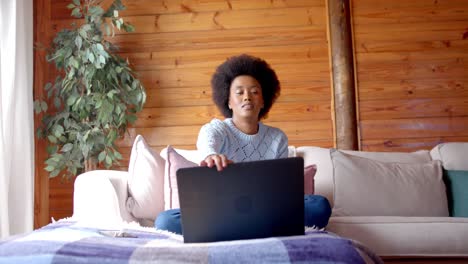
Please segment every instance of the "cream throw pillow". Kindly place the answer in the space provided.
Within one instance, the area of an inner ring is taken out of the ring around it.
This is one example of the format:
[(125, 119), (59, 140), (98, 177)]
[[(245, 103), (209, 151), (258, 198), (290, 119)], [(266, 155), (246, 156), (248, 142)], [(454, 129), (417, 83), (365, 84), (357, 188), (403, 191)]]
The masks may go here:
[(334, 171), (334, 201), (333, 216), (449, 216), (445, 185), (442, 178), (442, 169), (439, 161), (433, 161), (425, 163), (387, 163), (351, 155), (336, 150), (331, 153)]
[(129, 174), (128, 183), (129, 197), (126, 202), (127, 210), (135, 217), (141, 219), (154, 220), (160, 212), (164, 210), (164, 171), (165, 161), (160, 155), (152, 150), (141, 135), (137, 135), (133, 144), (129, 164)]

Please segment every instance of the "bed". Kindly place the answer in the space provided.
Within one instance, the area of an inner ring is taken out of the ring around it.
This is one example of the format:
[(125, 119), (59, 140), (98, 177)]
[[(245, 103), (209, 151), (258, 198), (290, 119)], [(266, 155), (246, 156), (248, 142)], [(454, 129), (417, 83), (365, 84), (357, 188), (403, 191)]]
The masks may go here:
[(381, 259), (360, 243), (336, 235), (330, 232), (307, 229), (305, 236), (279, 237), (209, 243), (183, 243), (183, 237), (175, 234), (137, 225), (128, 224), (117, 229), (107, 229), (77, 222), (67, 219), (62, 219), (29, 233), (9, 237), (0, 241), (0, 263), (141, 263), (282, 263), (383, 263)]

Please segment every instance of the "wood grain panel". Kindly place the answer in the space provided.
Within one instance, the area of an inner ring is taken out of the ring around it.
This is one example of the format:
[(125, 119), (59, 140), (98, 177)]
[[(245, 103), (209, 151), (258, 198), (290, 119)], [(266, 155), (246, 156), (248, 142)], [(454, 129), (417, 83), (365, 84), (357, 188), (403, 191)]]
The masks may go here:
[(442, 1), (434, 0), (436, 1), (426, 0), (417, 0), (411, 1), (399, 0), (391, 1), (391, 2), (384, 0), (353, 0), (353, 7), (356, 9), (362, 8), (379, 9), (385, 8), (394, 9), (422, 8), (433, 6), (444, 7), (466, 7), (466, 0), (456, 0)]
[(402, 8), (395, 5), (379, 8), (374, 5), (371, 7), (362, 7), (359, 3), (354, 10), (353, 15), (354, 15), (353, 20), (355, 24), (393, 24), (415, 22), (425, 22), (448, 21), (468, 21), (468, 10), (455, 5), (447, 5), (443, 6), (439, 5), (432, 5), (428, 2), (426, 6), (419, 6)]
[[(190, 145), (194, 145), (196, 142), (200, 128), (199, 124), (192, 126), (178, 126), (143, 128), (129, 128), (128, 134), (116, 144), (119, 147), (130, 147), (133, 143), (135, 137), (139, 134), (143, 136), (150, 146), (162, 146), (171, 144)], [(330, 139), (332, 134), (332, 126), (331, 121), (317, 120), (312, 120), (306, 123), (302, 122), (289, 122), (285, 121), (281, 122), (265, 122), (265, 124), (277, 127), (283, 130), (287, 135), (290, 141), (309, 140), (319, 140)]]
[[(114, 169), (127, 170), (132, 144), (136, 134), (142, 134), (152, 147), (158, 151), (170, 144), (180, 148), (193, 149), (202, 124), (219, 115), (211, 100), (210, 80), (215, 68), (228, 57), (244, 53), (264, 58), (276, 71), (282, 84), (282, 93), (265, 123), (279, 127), (287, 133), (291, 144), (329, 147), (333, 146), (332, 124), (330, 110), (330, 74), (328, 62), (328, 47), (326, 35), (325, 4), (324, 0), (206, 0), (202, 1), (192, 0), (129, 0), (123, 2), (128, 9), (120, 13), (136, 26), (136, 32), (128, 34), (118, 32), (115, 38), (108, 39), (120, 47), (119, 54), (128, 59), (145, 86), (148, 95), (147, 102), (139, 120), (118, 144), (124, 160)], [(57, 179), (50, 180), (50, 187), (43, 184), (41, 188), (47, 188), (47, 214), (57, 219), (72, 215), (72, 204), (73, 182), (61, 182)], [(82, 22), (70, 18), (70, 11), (65, 8), (70, 0), (34, 0), (41, 2), (49, 11), (45, 17), (37, 10), (45, 22), (44, 40), (51, 40), (54, 34), (73, 21)], [(46, 80), (54, 77), (56, 73), (44, 71), (51, 67), (42, 61), (34, 73)], [(41, 177), (47, 177), (46, 172), (40, 171)], [(104, 5), (108, 5), (112, 0), (104, 0)], [(37, 164), (44, 162), (36, 160)]]
[(73, 213), (72, 210), (67, 208), (68, 209), (57, 210), (53, 210), (53, 209), (49, 211), (50, 219), (48, 223), (49, 223), (53, 220), (51, 219), (57, 220), (65, 218), (71, 217)]
[[(214, 68), (188, 68), (186, 69), (154, 70), (155, 71), (142, 71), (138, 72), (138, 76), (143, 83), (146, 89), (151, 89), (155, 87), (163, 87), (167, 88), (172, 87), (179, 87), (206, 86), (210, 85), (211, 77), (215, 70)], [(300, 64), (289, 65), (283, 64), (275, 66), (275, 71), (283, 85), (286, 85), (290, 82), (297, 83), (298, 81), (303, 82), (313, 82), (317, 80), (328, 80), (329, 74), (328, 65), (323, 63), (310, 63)]]
[(468, 59), (467, 61), (454, 57), (455, 58), (439, 59), (434, 59), (429, 62), (427, 61), (413, 61), (411, 62), (407, 61), (403, 62), (396, 61), (384, 63), (360, 63), (357, 71), (359, 76), (360, 81), (392, 80), (397, 79), (397, 80), (432, 79), (454, 79), (465, 75), (466, 71), (468, 68)]
[(437, 145), (441, 143), (448, 142), (468, 142), (468, 136), (460, 137), (441, 137), (419, 138), (415, 139), (413, 138), (407, 139), (403, 138), (392, 138), (373, 140), (363, 140), (361, 143), (362, 150), (367, 151), (376, 151), (399, 152), (410, 152), (425, 149), (430, 150)]
[[(320, 0), (257, 0), (253, 1), (249, 0), (231, 0), (227, 1), (211, 0), (198, 1), (192, 0), (172, 0), (168, 1), (156, 0), (128, 0), (123, 2), (128, 9), (121, 11), (123, 16), (129, 16), (154, 14), (186, 13), (191, 12), (196, 13), (214, 11), (241, 10), (269, 9), (276, 8), (301, 7), (324, 7), (324, 2)], [(70, 1), (68, 0), (52, 0), (52, 19), (63, 18), (67, 18), (69, 12), (66, 7)]]
[(440, 137), (464, 137), (468, 136), (468, 117), (438, 118), (428, 117), (430, 118), (408, 119), (378, 120), (362, 120), (360, 126), (360, 131), (362, 140), (389, 138), (417, 138)]
[[(47, 154), (45, 141), (35, 137), (34, 144), (35, 165), (34, 172), (34, 229), (41, 227), (48, 223), (49, 219), (49, 181), (48, 176), (41, 166), (37, 165), (43, 163)], [(49, 28), (49, 18), (51, 13), (50, 2), (47, 0), (33, 0), (34, 11), (34, 43), (45, 43), (50, 37)], [(43, 87), (47, 82), (47, 77), (49, 73), (49, 67), (43, 67), (47, 64), (46, 57), (46, 50), (42, 49), (34, 49), (34, 87), (34, 99), (42, 97), (44, 95), (44, 91), (38, 88)], [(34, 118), (34, 127), (35, 131), (39, 127), (39, 123), (43, 116), (35, 115)]]
[(434, 98), (403, 100), (380, 100), (364, 101), (360, 102), (360, 120), (379, 119), (390, 119), (413, 118), (421, 118), (429, 116), (432, 117), (458, 117), (463, 116), (468, 117), (468, 97), (464, 98)]
[(151, 51), (153, 52), (171, 50), (177, 50), (182, 51), (188, 49), (218, 49), (238, 47), (243, 48), (248, 52), (250, 47), (288, 45), (299, 43), (307, 44), (308, 43), (322, 43), (326, 38), (326, 28), (310, 26), (304, 26), (302, 27), (294, 27), (294, 31), (289, 27), (265, 28), (238, 29), (217, 31), (183, 32), (151, 34), (134, 34), (129, 37), (121, 36), (113, 38), (113, 43), (120, 47), (120, 52), (138, 52)]
[(200, 50), (166, 51), (146, 53), (120, 53), (121, 56), (129, 59), (135, 70), (154, 70), (184, 68), (215, 68), (229, 57), (245, 53), (262, 58), (268, 62), (274, 69), (276, 64), (285, 64), (308, 63), (314, 62), (327, 64), (328, 60), (327, 47), (325, 42), (321, 43), (313, 43), (305, 45), (300, 44), (268, 47), (252, 47), (248, 49), (236, 47), (230, 48)]
[[(154, 87), (146, 90), (147, 94), (147, 101), (145, 105), (146, 108), (161, 107), (176, 107), (204, 105), (213, 105), (212, 97), (212, 91), (210, 85), (206, 84), (205, 86), (188, 87), (178, 88), (170, 88)], [(330, 86), (328, 81), (312, 81), (304, 83), (292, 83), (282, 84), (281, 94), (277, 101), (278, 103), (283, 102), (304, 102), (325, 101), (330, 102), (331, 97), (330, 90)]]
[(354, 25), (354, 33), (358, 38), (358, 46), (364, 41), (417, 41), (452, 40), (459, 40), (463, 39), (464, 35), (467, 31), (466, 24), (459, 21), (439, 21), (435, 22), (405, 23), (390, 24), (386, 24), (384, 28), (381, 24)]
[(73, 208), (73, 192), (69, 192), (74, 188), (66, 187), (62, 187), (64, 188), (52, 188), (51, 187), (49, 196), (50, 198), (50, 204), (49, 206), (50, 210), (59, 210), (65, 208)]
[(402, 99), (425, 98), (448, 98), (452, 97), (459, 98), (468, 97), (468, 78), (466, 79), (438, 79), (424, 80), (426, 79), (418, 80), (397, 80), (399, 79), (380, 81), (382, 80), (370, 81), (361, 81), (359, 88), (359, 97), (360, 101), (386, 99)]
[(455, 59), (459, 61), (463, 61), (468, 60), (468, 55), (465, 49), (448, 48), (441, 52), (438, 50), (427, 50), (408, 52), (389, 52), (367, 53), (359, 53), (355, 56), (360, 62), (361, 67), (366, 65), (397, 62), (401, 63), (410, 62), (429, 62), (434, 61), (451, 59)]
[(416, 52), (424, 50), (427, 51), (432, 51), (436, 50), (442, 53), (449, 49), (455, 49), (466, 50), (468, 47), (468, 42), (462, 39), (456, 40), (445, 40), (441, 38), (437, 40), (429, 41), (424, 41), (414, 40), (410, 42), (406, 41), (381, 41), (375, 42), (371, 40), (364, 41), (356, 37), (355, 42), (355, 50), (357, 53), (370, 52), (409, 52), (416, 51)]
[[(123, 19), (135, 26), (138, 30), (138, 34), (147, 33), (178, 32), (190, 32), (214, 30), (257, 28), (266, 27), (266, 28), (277, 27), (318, 26), (323, 26), (325, 21), (323, 9), (311, 8), (284, 8), (280, 9), (243, 10), (235, 11), (218, 11), (212, 12), (163, 14), (132, 16), (128, 16)], [(60, 19), (58, 20), (52, 20), (52, 29), (57, 28), (67, 28), (77, 19)], [(124, 31), (116, 31), (116, 35), (123, 35), (132, 34)]]
[[(138, 118), (133, 127), (137, 128), (146, 127), (161, 127), (183, 125), (181, 126), (199, 125), (203, 125), (213, 118), (217, 118), (222, 119), (223, 117), (219, 112), (215, 105), (197, 106), (157, 108), (146, 108), (138, 114)], [(320, 101), (316, 103), (299, 103), (295, 102), (283, 103), (276, 103), (271, 110), (267, 120), (270, 122), (278, 122), (286, 120), (291, 121), (308, 121), (312, 119), (317, 120), (330, 120), (330, 103), (325, 101)]]

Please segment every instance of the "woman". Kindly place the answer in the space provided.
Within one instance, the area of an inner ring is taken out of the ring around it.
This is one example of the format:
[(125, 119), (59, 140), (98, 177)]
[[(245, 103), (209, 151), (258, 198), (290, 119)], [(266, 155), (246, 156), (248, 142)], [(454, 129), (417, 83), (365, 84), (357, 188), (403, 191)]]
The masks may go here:
[[(271, 159), (284, 158), (288, 157), (288, 138), (280, 129), (265, 125), (259, 121), (266, 116), (280, 93), (280, 83), (274, 70), (262, 59), (247, 55), (241, 55), (230, 58), (218, 67), (212, 78), (211, 83), (214, 102), (225, 117), (223, 121), (215, 119), (201, 128), (196, 146), (205, 158), (200, 165), (211, 167), (215, 166), (220, 171), (231, 163), (238, 162)], [(326, 226), (331, 213), (331, 209), (328, 201), (325, 197), (314, 195), (305, 195), (305, 226), (315, 226), (322, 228)], [(155, 228), (162, 229), (181, 234), (180, 215), (180, 209), (172, 209), (161, 213), (155, 221)]]

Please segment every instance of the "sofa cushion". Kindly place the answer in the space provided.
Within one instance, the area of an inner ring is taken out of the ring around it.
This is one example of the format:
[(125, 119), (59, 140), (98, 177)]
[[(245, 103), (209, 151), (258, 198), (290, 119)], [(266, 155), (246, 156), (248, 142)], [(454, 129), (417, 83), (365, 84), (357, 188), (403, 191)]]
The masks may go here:
[(327, 231), (330, 231), (338, 235), (356, 240), (371, 248), (374, 252), (380, 256), (418, 256), (435, 257), (439, 256), (444, 257), (468, 257), (468, 234), (467, 230), (468, 224), (468, 218), (448, 217), (401, 217), (379, 216), (349, 216), (345, 217), (332, 217), (327, 226)]
[(170, 146), (168, 146), (164, 152), (166, 156), (165, 157), (166, 163), (165, 170), (164, 193), (164, 206), (165, 210), (172, 209), (180, 207), (178, 193), (176, 173), (179, 168), (195, 167), (199, 165), (187, 159)]
[(127, 199), (126, 204), (128, 211), (135, 217), (141, 219), (154, 220), (157, 216), (164, 208), (164, 195), (163, 191), (164, 173), (164, 169), (165, 163), (158, 153), (154, 152), (141, 135), (137, 135), (134, 141), (131, 152), (129, 165), (128, 190), (130, 195)]
[[(333, 167), (330, 152), (332, 149), (327, 148), (303, 146), (296, 148), (296, 155), (304, 158), (305, 167), (314, 163), (317, 167), (317, 171), (314, 178), (315, 189), (314, 190), (315, 194), (325, 196), (333, 207)], [(395, 162), (418, 163), (423, 163), (431, 161), (430, 151), (422, 150), (410, 153), (396, 152), (377, 152), (355, 151), (343, 151), (346, 153), (352, 155), (365, 157), (367, 158), (384, 162)]]
[(466, 155), (468, 152), (468, 142), (451, 142), (449, 143), (442, 143), (434, 147), (430, 152), (432, 159), (437, 160), (441, 160), (443, 165), (444, 169), (449, 170), (468, 170), (468, 159)]
[(440, 161), (433, 161), (426, 163), (387, 163), (351, 155), (336, 150), (331, 153), (334, 170), (334, 200), (333, 215), (338, 216), (448, 216), (448, 209), (447, 200)]
[(444, 180), (446, 184), (447, 188), (447, 195), (450, 213), (450, 216), (459, 217), (468, 217), (468, 171), (444, 170)]

